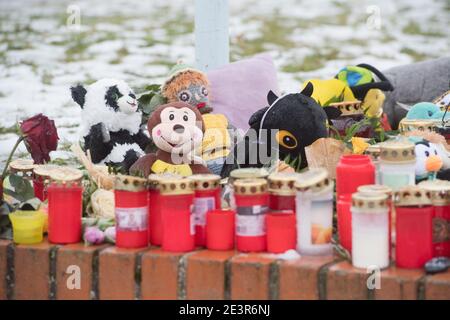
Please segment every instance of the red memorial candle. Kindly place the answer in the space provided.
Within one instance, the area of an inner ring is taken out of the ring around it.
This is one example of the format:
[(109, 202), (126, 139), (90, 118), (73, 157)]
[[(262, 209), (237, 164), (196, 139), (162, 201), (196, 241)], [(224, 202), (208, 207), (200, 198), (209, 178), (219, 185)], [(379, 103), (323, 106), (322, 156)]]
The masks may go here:
[(83, 189), (81, 185), (82, 173), (80, 170), (69, 168), (60, 168), (58, 169), (53, 169), (50, 175), (50, 183), (47, 188), (48, 196), (48, 238), (51, 243), (62, 244), (76, 243), (81, 241), (81, 228), (82, 206), (82, 195)]
[(234, 189), (236, 205), (236, 240), (237, 250), (243, 252), (261, 252), (266, 250), (266, 222), (265, 220), (268, 209), (269, 196), (267, 190), (267, 181), (264, 179), (241, 179), (234, 181)]
[(193, 184), (191, 180), (184, 178), (179, 179), (173, 178), (169, 178), (160, 180), (160, 197), (163, 229), (162, 236), (162, 249), (166, 251), (175, 252), (187, 252), (195, 249), (195, 227), (192, 212), (194, 196)]
[(430, 193), (422, 188), (416, 186), (402, 187), (395, 195), (396, 199), (396, 266), (402, 268), (422, 268), (426, 262), (433, 257), (432, 227), (433, 211), (433, 207), (431, 206)]
[(120, 248), (143, 248), (148, 246), (148, 201), (147, 180), (142, 178), (122, 175), (117, 175), (115, 182), (115, 188), (114, 192), (115, 196), (116, 235), (116, 246)]
[(35, 196), (41, 200), (41, 201), (45, 201), (47, 198), (47, 193), (46, 184), (49, 180), (51, 171), (55, 169), (57, 169), (57, 170), (61, 168), (60, 166), (45, 164), (46, 165), (37, 165), (33, 170), (33, 184), (34, 192)]
[(431, 202), (434, 209), (433, 218), (433, 246), (434, 248), (433, 257), (445, 256), (450, 257), (450, 182), (439, 180), (434, 180), (430, 181), (424, 181), (419, 185), (431, 193)]
[(342, 155), (336, 169), (336, 195), (338, 199), (342, 195), (355, 193), (358, 187), (362, 185), (375, 184), (375, 167), (368, 155)]
[(189, 177), (193, 184), (195, 190), (193, 211), (195, 227), (195, 245), (204, 247), (206, 244), (206, 214), (208, 211), (221, 208), (221, 199), (220, 176), (212, 174), (197, 174)]
[(162, 243), (162, 218), (160, 196), (159, 185), (159, 181), (166, 176), (163, 174), (150, 174), (148, 178), (149, 186), (148, 184), (149, 194), (149, 204), (148, 208), (149, 220), (149, 243), (153, 245), (160, 246)]
[(289, 173), (277, 172), (269, 175), (268, 179), (269, 187), (269, 208), (272, 213), (287, 213), (291, 214), (295, 213), (295, 201), (296, 191), (294, 185), (298, 175), (294, 173)]
[(234, 248), (235, 226), (235, 217), (236, 213), (232, 210), (212, 210), (207, 212), (206, 217), (206, 247), (210, 250), (231, 250)]

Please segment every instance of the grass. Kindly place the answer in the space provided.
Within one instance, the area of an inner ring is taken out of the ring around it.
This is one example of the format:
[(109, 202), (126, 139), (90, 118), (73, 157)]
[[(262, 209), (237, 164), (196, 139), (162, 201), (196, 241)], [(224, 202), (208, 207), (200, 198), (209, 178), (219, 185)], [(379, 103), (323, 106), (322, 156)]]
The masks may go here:
[(0, 126), (0, 135), (13, 133), (17, 133), (17, 129), (18, 130), (16, 125), (13, 125), (9, 127), (4, 127)]
[(300, 61), (295, 61), (292, 63), (286, 64), (282, 66), (282, 71), (289, 73), (306, 72), (316, 70), (324, 67), (327, 61), (334, 60), (338, 58), (339, 51), (338, 49), (329, 47), (330, 48), (318, 49), (316, 53), (307, 55)]
[(403, 47), (400, 52), (408, 55), (412, 57), (415, 62), (424, 60), (429, 56), (426, 54), (424, 54), (414, 50), (414, 49), (407, 47)]
[(434, 30), (423, 30), (422, 28), (417, 22), (413, 21), (409, 21), (409, 22), (405, 27), (404, 26), (402, 31), (406, 34), (415, 35), (421, 35), (431, 37), (442, 37), (446, 35), (440, 31)]
[(128, 49), (124, 46), (122, 47), (116, 51), (116, 58), (115, 58), (109, 62), (112, 64), (119, 64), (122, 62), (123, 58), (130, 54), (129, 53)]

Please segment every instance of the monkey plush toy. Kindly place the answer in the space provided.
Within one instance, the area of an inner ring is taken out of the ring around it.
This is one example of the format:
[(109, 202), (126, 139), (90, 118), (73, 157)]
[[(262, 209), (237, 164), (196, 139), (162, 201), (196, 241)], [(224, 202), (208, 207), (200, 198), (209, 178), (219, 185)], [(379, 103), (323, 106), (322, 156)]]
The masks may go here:
[(204, 128), (202, 117), (198, 109), (184, 102), (172, 102), (158, 107), (152, 114), (147, 124), (148, 130), (154, 143), (158, 149), (156, 153), (147, 154), (138, 159), (133, 165), (130, 170), (132, 173), (147, 176), (151, 173), (169, 173), (178, 174), (182, 176), (188, 176), (199, 173), (210, 173), (201, 157), (196, 154), (196, 151), (202, 143)]

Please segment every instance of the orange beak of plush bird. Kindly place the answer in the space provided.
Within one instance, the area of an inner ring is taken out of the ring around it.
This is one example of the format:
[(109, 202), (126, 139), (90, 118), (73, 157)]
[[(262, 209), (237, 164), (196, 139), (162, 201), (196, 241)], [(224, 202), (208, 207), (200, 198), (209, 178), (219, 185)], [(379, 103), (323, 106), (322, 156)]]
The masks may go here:
[(433, 155), (433, 156), (428, 157), (425, 164), (426, 166), (426, 170), (429, 172), (436, 172), (440, 170), (443, 164), (443, 163), (442, 159), (438, 156), (437, 155)]

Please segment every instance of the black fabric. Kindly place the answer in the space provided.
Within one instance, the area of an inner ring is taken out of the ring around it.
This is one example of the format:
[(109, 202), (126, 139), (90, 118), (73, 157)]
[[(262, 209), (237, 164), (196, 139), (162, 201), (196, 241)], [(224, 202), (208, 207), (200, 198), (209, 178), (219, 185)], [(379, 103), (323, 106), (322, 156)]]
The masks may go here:
[(72, 97), (75, 102), (80, 105), (81, 108), (83, 108), (85, 101), (85, 96), (87, 92), (87, 91), (82, 85), (78, 84), (77, 86), (73, 87), (70, 88)]
[[(249, 120), (250, 129), (246, 134), (243, 139), (233, 150), (228, 157), (221, 173), (221, 177), (227, 177), (233, 169), (249, 167), (261, 167), (268, 164), (261, 161), (259, 154), (261, 145), (264, 144), (269, 152), (267, 156), (273, 159), (272, 155), (279, 149), (279, 160), (285, 160), (288, 156), (292, 159), (300, 157), (301, 161), (300, 168), (305, 168), (307, 164), (304, 148), (320, 138), (327, 136), (327, 129), (325, 124), (327, 120), (327, 116), (323, 108), (316, 103), (313, 99), (300, 93), (287, 95), (278, 100), (271, 108), (267, 107), (261, 109), (254, 113)], [(260, 136), (260, 127), (263, 129), (273, 129), (289, 131), (293, 135), (297, 141), (297, 146), (291, 149), (278, 144), (272, 147), (270, 136), (264, 137)], [(238, 163), (238, 151), (245, 150), (245, 160)], [(257, 163), (253, 164), (248, 161), (253, 157), (257, 157)], [(256, 149), (259, 155), (248, 154)], [(269, 102), (274, 99), (270, 93), (268, 97)]]
[(107, 91), (105, 95), (105, 98), (107, 105), (114, 109), (116, 111), (120, 110), (119, 109), (119, 107), (117, 104), (117, 100), (121, 97), (123, 96), (118, 89), (117, 86), (111, 86)]

